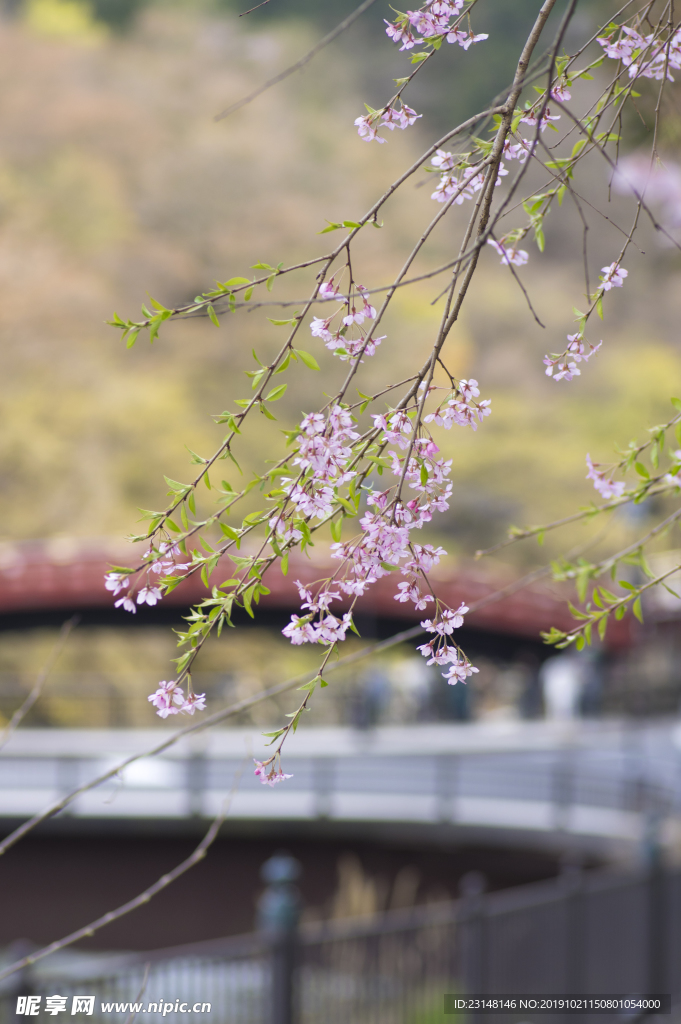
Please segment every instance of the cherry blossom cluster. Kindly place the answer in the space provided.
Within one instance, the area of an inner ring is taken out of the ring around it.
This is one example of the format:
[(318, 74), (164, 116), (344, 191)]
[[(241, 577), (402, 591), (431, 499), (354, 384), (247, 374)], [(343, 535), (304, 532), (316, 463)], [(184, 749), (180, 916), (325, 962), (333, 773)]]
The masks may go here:
[(488, 244), (492, 245), (497, 252), (501, 257), (500, 261), (502, 265), (507, 265), (512, 264), (516, 266), (521, 266), (527, 264), (529, 257), (527, 251), (521, 249), (517, 249), (513, 243), (504, 238), (499, 242), (493, 239), (488, 239)]
[[(585, 340), (582, 332), (567, 336), (568, 344), (564, 352), (559, 355), (555, 354), (545, 356), (543, 362), (546, 367), (545, 373), (557, 381), (564, 379), (569, 381), (582, 373), (577, 365), (581, 360), (585, 362), (602, 347), (602, 340), (595, 346), (588, 342), (589, 352), (585, 347)], [(628, 271), (615, 262), (601, 269), (600, 287), (591, 299), (596, 302), (601, 299), (604, 293), (615, 287), (622, 287), (624, 281), (628, 275)]]
[[(323, 519), (331, 514), (335, 498), (334, 489), (352, 480), (356, 475), (356, 471), (346, 469), (353, 452), (352, 443), (360, 437), (354, 429), (354, 421), (350, 412), (338, 405), (333, 405), (326, 418), (320, 413), (312, 413), (305, 416), (300, 424), (301, 432), (297, 437), (298, 451), (291, 463), (301, 469), (297, 479), (283, 477), (281, 484), (292, 506), (305, 517)], [(270, 525), (279, 536), (286, 537), (287, 531), (296, 530), (295, 523), (287, 523), (281, 513), (270, 520)], [(292, 539), (299, 539), (303, 535), (298, 530), (298, 536)]]
[[(177, 546), (162, 541), (158, 549), (158, 557), (154, 557), (155, 553), (153, 548), (149, 548), (143, 557), (154, 559), (147, 564), (146, 582), (138, 591), (136, 597), (137, 605), (146, 604), (152, 607), (163, 598), (163, 590), (159, 585), (155, 585), (149, 573), (166, 576), (171, 575), (189, 568), (189, 563), (180, 563), (175, 560), (180, 553)], [(116, 596), (121, 593), (124, 595), (115, 602), (115, 607), (121, 607), (126, 611), (135, 614), (137, 609), (133, 599), (135, 595), (129, 592), (133, 575), (116, 572), (110, 572), (105, 575), (105, 587)]]
[(587, 453), (586, 460), (588, 471), (586, 478), (592, 480), (595, 488), (606, 501), (615, 498), (621, 497), (625, 489), (625, 482), (621, 481), (614, 482), (605, 471), (601, 471), (596, 468), (599, 464), (594, 464)]
[(435, 635), (429, 642), (418, 647), (419, 652), (426, 658), (429, 666), (433, 664), (448, 666), (442, 674), (450, 685), (454, 685), (458, 682), (466, 682), (466, 679), (480, 670), (474, 667), (456, 644), (451, 644), (448, 639), (454, 630), (463, 624), (463, 616), (469, 609), (463, 602), (457, 610), (443, 609), (436, 621), (426, 620), (420, 624), (428, 632)]
[(432, 422), (448, 430), (455, 424), (461, 426), (469, 426), (475, 431), (478, 425), (476, 421), (482, 422), (485, 416), (491, 415), (491, 399), (476, 401), (480, 393), (477, 380), (460, 380), (448, 399), (437, 408), (435, 412), (424, 417), (424, 422), (428, 423)]
[(599, 37), (597, 41), (602, 47), (607, 57), (621, 61), (628, 70), (629, 78), (643, 77), (661, 80), (666, 76), (668, 80), (675, 81), (669, 69), (679, 70), (681, 66), (681, 29), (677, 30), (667, 41), (655, 37), (654, 33), (644, 36), (633, 28), (623, 25), (618, 30), (614, 30), (608, 35)]
[[(463, 159), (456, 159), (452, 153), (444, 150), (438, 149), (431, 160), (432, 168), (441, 172), (441, 177), (438, 186), (430, 197), (438, 202), (444, 203), (452, 199), (455, 204), (460, 205), (466, 200), (472, 200), (475, 194), (483, 188), (485, 180), (485, 171), (476, 166), (472, 167)], [(501, 182), (501, 178), (509, 174), (501, 161), (496, 182), (497, 187)]]
[(368, 113), (355, 119), (354, 123), (357, 127), (360, 138), (367, 142), (374, 141), (381, 143), (388, 141), (377, 133), (380, 128), (387, 128), (392, 131), (397, 127), (403, 130), (415, 123), (422, 115), (418, 114), (401, 100), (399, 111), (391, 104), (380, 110), (375, 110), (367, 107)]
[[(375, 338), (371, 337), (371, 326), (368, 330), (363, 325), (376, 319), (376, 308), (371, 304), (369, 292), (361, 285), (357, 285), (356, 289), (362, 299), (362, 305), (359, 309), (342, 295), (331, 281), (322, 285), (319, 290), (320, 297), (329, 300), (337, 299), (343, 303), (343, 307), (326, 318), (314, 317), (310, 325), (312, 336), (320, 338), (331, 352), (343, 361), (349, 360), (354, 363), (359, 359), (360, 355), (373, 356), (377, 347), (386, 337), (385, 335)], [(333, 331), (331, 327), (332, 321), (342, 312), (344, 307), (348, 311)], [(352, 331), (357, 337), (348, 336)]]
[[(522, 118), (520, 118), (520, 123), (525, 123), (532, 127), (538, 128), (542, 133), (552, 122), (560, 119), (560, 115), (551, 115), (550, 108), (544, 105), (544, 101), (541, 97), (531, 106), (526, 108), (526, 112)], [(569, 99), (571, 95), (567, 89), (563, 89), (559, 98)], [(558, 99), (559, 97), (553, 90), (552, 93)]]
[[(581, 361), (586, 361), (602, 347), (602, 340), (595, 346), (586, 340), (580, 332), (567, 336), (568, 344), (564, 352), (559, 355), (545, 356), (543, 361), (546, 366), (546, 375), (557, 381), (564, 379), (568, 381), (581, 374), (576, 364)], [(589, 348), (587, 353), (585, 346), (585, 341)]]
[(277, 769), (274, 764), (274, 758), (269, 761), (261, 762), (254, 759), (256, 767), (254, 773), (264, 785), (272, 787), (278, 783), (293, 777), (293, 774), (285, 774), (280, 765)]
[(158, 685), (158, 689), (147, 698), (157, 710), (157, 714), (164, 719), (171, 715), (182, 713), (193, 715), (195, 711), (205, 710), (205, 694), (195, 694), (191, 692), (185, 697), (183, 690), (175, 681), (161, 681)]
[(464, 6), (463, 0), (429, 0), (417, 11), (408, 11), (404, 14), (399, 14), (395, 22), (391, 23), (386, 20), (386, 34), (397, 43), (401, 43), (400, 50), (409, 50), (416, 44), (443, 38), (450, 44), (458, 43), (465, 51), (473, 44), (488, 38), (487, 34), (474, 34), (471, 30), (465, 31), (452, 24), (452, 20), (459, 17)]
[[(338, 617), (329, 610), (333, 602), (351, 599), (352, 603), (380, 578), (399, 569), (404, 579), (398, 584), (394, 599), (402, 603), (411, 601), (420, 612), (436, 599), (423, 585), (429, 573), (446, 552), (441, 547), (413, 542), (411, 533), (431, 520), (434, 512), (449, 509), (451, 460), (443, 460), (432, 437), (414, 437), (414, 411), (400, 410), (372, 416), (379, 445), (399, 482), (381, 491), (365, 488), (368, 509), (359, 521), (361, 532), (354, 540), (332, 544), (332, 558), (342, 563), (336, 573), (313, 588), (296, 580), (302, 615), (294, 614), (282, 633), (295, 644), (316, 643), (331, 645), (343, 640), (352, 623), (352, 611)], [(295, 463), (308, 475), (303, 479), (284, 481), (291, 502), (306, 515), (328, 516), (332, 509), (335, 487), (355, 474), (346, 470), (353, 442), (358, 436), (348, 411), (334, 405), (327, 421), (321, 414), (310, 414), (302, 420)], [(453, 424), (475, 427), (490, 411), (490, 400), (476, 401), (480, 393), (476, 380), (462, 380), (435, 412), (424, 418), (450, 429)], [(438, 615), (424, 627), (444, 637), (460, 626), (467, 608), (463, 605), (455, 612), (437, 602)], [(457, 655), (446, 677), (452, 683), (465, 678), (474, 671), (465, 657)], [(400, 493), (405, 485), (414, 495), (405, 501)]]

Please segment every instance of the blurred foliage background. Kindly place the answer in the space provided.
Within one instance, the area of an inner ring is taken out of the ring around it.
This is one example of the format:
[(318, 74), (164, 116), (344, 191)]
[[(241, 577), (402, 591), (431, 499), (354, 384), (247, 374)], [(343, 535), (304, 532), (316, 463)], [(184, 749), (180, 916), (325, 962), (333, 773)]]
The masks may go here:
[[(282, 339), (260, 311), (225, 317), (219, 330), (199, 318), (168, 326), (152, 347), (142, 337), (129, 353), (106, 321), (114, 311), (133, 318), (149, 293), (169, 306), (190, 299), (217, 279), (246, 274), (255, 260), (293, 262), (324, 250), (329, 237), (315, 237), (327, 220), (357, 217), (421, 149), (503, 87), (512, 72), (517, 46), (537, 7), (534, 0), (482, 4), (475, 14), (475, 30), (490, 31), (490, 40), (466, 53), (447, 46), (415, 81), (411, 102), (425, 116), (415, 128), (376, 148), (359, 141), (352, 124), (366, 101), (376, 107), (390, 95), (391, 78), (405, 73), (406, 60), (383, 34), (390, 6), (382, 1), (302, 72), (220, 124), (213, 115), (293, 61), (355, 6), (354, 0), (276, 0), (243, 19), (237, 0), (5, 0), (0, 25), (0, 332), (3, 358), (0, 386), (0, 541), (59, 535), (121, 535), (133, 531), (138, 509), (163, 506), (163, 473), (181, 481), (192, 476), (186, 446), (207, 455), (223, 437), (210, 417), (246, 393), (253, 345), (264, 358)], [(615, 442), (623, 444), (669, 416), (669, 396), (681, 392), (678, 305), (679, 257), (644, 225), (637, 250), (630, 249), (627, 286), (607, 299), (602, 350), (574, 382), (557, 384), (543, 375), (544, 352), (561, 351), (584, 292), (581, 262), (581, 225), (568, 203), (548, 220), (546, 253), (531, 249), (527, 281), (544, 330), (535, 323), (513, 279), (491, 251), (483, 255), (480, 272), (450, 344), (449, 364), (458, 377), (476, 377), (494, 412), (477, 433), (454, 431), (442, 436), (442, 449), (453, 461), (454, 501), (433, 535), (458, 559), (502, 538), (509, 524), (548, 521), (595, 497), (585, 478), (585, 454), (609, 462)], [(430, 176), (422, 174), (385, 208), (386, 227), (362, 243), (360, 279), (367, 285), (387, 283), (433, 212)], [(427, 348), (439, 315), (439, 278), (399, 294), (386, 324), (387, 340), (365, 372), (363, 391), (382, 379), (386, 365), (397, 377)], [(309, 406), (310, 370), (292, 368), (278, 424), (255, 421), (239, 452), (246, 475), (270, 455), (277, 429), (291, 426)], [(594, 215), (589, 235), (591, 281), (618, 254), (621, 235)], [(463, 213), (458, 212), (423, 254), (422, 270), (450, 258)], [(102, 636), (77, 654), (91, 669), (125, 663), (124, 638), (114, 650)], [(594, 161), (581, 188), (592, 202), (607, 200), (607, 167)], [(626, 539), (648, 514), (645, 507), (615, 522), (607, 543)], [(614, 5), (603, 0), (582, 7), (577, 27), (588, 32)], [(315, 353), (331, 383), (342, 370), (305, 330), (304, 347)], [(276, 288), (274, 297), (303, 297), (309, 280), (292, 276)], [(0, 665), (14, 673), (18, 638), (0, 637)], [(547, 538), (545, 552), (554, 555), (586, 536), (579, 526), (560, 539)], [(508, 549), (508, 561), (535, 565), (539, 553), (533, 543)], [(612, 196), (607, 216), (627, 224), (633, 212), (627, 200)], [(678, 118), (670, 117), (661, 146), (672, 159), (678, 146)], [(169, 656), (170, 634), (145, 648), (153, 664)], [(632, 129), (636, 146), (649, 137), (645, 118)], [(39, 659), (43, 643), (38, 637), (23, 667)], [(220, 656), (210, 654), (204, 670), (218, 673)]]

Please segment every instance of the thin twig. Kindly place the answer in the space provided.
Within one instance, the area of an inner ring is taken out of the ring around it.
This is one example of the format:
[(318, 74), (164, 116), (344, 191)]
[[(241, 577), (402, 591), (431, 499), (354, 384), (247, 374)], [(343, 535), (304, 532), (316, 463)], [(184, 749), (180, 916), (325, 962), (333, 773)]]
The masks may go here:
[(20, 707), (16, 710), (0, 735), (0, 751), (5, 746), (14, 732), (38, 699), (53, 667), (62, 651), (72, 631), (78, 624), (80, 620), (80, 615), (75, 615), (62, 625), (58, 638), (51, 652), (45, 665), (39, 673), (33, 688)]
[(155, 882), (136, 897), (85, 926), (10, 965), (0, 972), (0, 981), (14, 973), (32, 965), (57, 951), (65, 948), (84, 938), (90, 937), (107, 925), (146, 904), (156, 895), (205, 857), (207, 851), (217, 837), (220, 829), (226, 818), (245, 767), (245, 762), (235, 775), (234, 783), (230, 792), (223, 802), (222, 808), (202, 840), (190, 856), (173, 869)]
[(213, 118), (215, 122), (221, 121), (253, 101), (262, 94), (306, 65), (324, 48), (340, 35), (374, 4), (377, 0), (365, 0), (358, 8), (318, 42), (311, 50), (296, 62), (269, 80), (245, 97), (231, 105)]
[(238, 15), (241, 17), (251, 13), (256, 10), (270, 2), (270, 0), (262, 0), (262, 2), (258, 4), (254, 7)]
[(151, 964), (148, 962), (145, 966), (145, 970), (141, 987), (136, 997), (133, 1005), (133, 1009), (123, 1024), (134, 1024), (137, 1014), (137, 1006), (144, 995), (147, 986)]

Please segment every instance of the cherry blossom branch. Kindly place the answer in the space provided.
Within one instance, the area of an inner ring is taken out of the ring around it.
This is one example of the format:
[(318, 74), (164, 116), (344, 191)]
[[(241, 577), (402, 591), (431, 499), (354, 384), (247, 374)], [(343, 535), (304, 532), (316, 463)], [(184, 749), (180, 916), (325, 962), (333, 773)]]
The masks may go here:
[[(529, 296), (514, 269), (529, 258), (516, 244), (531, 230), (543, 249), (543, 220), (568, 189), (585, 227), (582, 243), (588, 304), (563, 356), (545, 359), (550, 375), (560, 361), (555, 380), (579, 374), (575, 364), (590, 357), (584, 350), (584, 329), (595, 309), (602, 315), (603, 293), (622, 284), (628, 273), (621, 265), (644, 208), (641, 198), (618, 258), (607, 268), (594, 294), (589, 294), (585, 217), (571, 179), (576, 166), (596, 148), (612, 164), (607, 148), (614, 127), (638, 77), (666, 77), (669, 67), (681, 67), (681, 38), (672, 37), (673, 21), (660, 21), (645, 39), (638, 31), (650, 6), (638, 11), (629, 26), (607, 27), (597, 39), (607, 57), (620, 59), (618, 72), (582, 118), (569, 114), (586, 136), (575, 145), (570, 159), (554, 159), (541, 134), (551, 120), (549, 100), (564, 109), (569, 95), (567, 71), (577, 56), (557, 56), (576, 1), (568, 3), (553, 43), (534, 65), (530, 62), (556, 0), (546, 0), (534, 22), (504, 101), (449, 132), (391, 185), (360, 220), (331, 223), (323, 230), (350, 229), (333, 251), (304, 265), (318, 268), (313, 290), (290, 319), (271, 322), (292, 327), (274, 361), (250, 372), (253, 396), (236, 401), (243, 411), (217, 417), (231, 426), (228, 436), (211, 460), (192, 454), (203, 467), (193, 484), (171, 482), (170, 509), (148, 514), (151, 544), (143, 569), (165, 573), (158, 589), (143, 588), (137, 597), (151, 602), (180, 581), (177, 570), (200, 571), (205, 583), (221, 557), (231, 558), (236, 574), (193, 609), (179, 643), (187, 649), (177, 660), (178, 679), (162, 683), (151, 699), (162, 716), (202, 708), (191, 688), (191, 669), (208, 636), (228, 621), (237, 603), (253, 615), (251, 603), (268, 590), (261, 580), (271, 565), (298, 546), (304, 551), (315, 531), (328, 523), (339, 567), (311, 591), (299, 584), (302, 611), (282, 632), (294, 643), (315, 642), (325, 646), (322, 670), (352, 624), (353, 601), (381, 576), (398, 570), (408, 578), (399, 584), (396, 600), (412, 600), (419, 610), (434, 600), (435, 617), (424, 624), (436, 637), (419, 650), (438, 664), (452, 663), (444, 677), (452, 684), (475, 672), (458, 646), (446, 638), (463, 623), (464, 605), (455, 612), (439, 601), (426, 577), (443, 550), (415, 543), (409, 532), (448, 507), (450, 463), (436, 457), (439, 450), (427, 424), (476, 426), (490, 411), (488, 400), (477, 402), (477, 381), (458, 381), (444, 361), (444, 345), (466, 298), (484, 245), (491, 243), (520, 285), (535, 318)], [(382, 339), (376, 332), (397, 290), (413, 280), (406, 275), (426, 243), (454, 206), (473, 199), (472, 207), (446, 291), (442, 317), (431, 350), (420, 370), (400, 384), (389, 384), (351, 407), (361, 414), (380, 396), (405, 388), (395, 406), (373, 417), (374, 429), (360, 432), (345, 400), (364, 358), (373, 356)], [(254, 408), (274, 419), (266, 406), (281, 397), (287, 384), (272, 387), (273, 377), (298, 358), (316, 370), (314, 357), (295, 347), (304, 317), (319, 302), (341, 303), (310, 323), (311, 333), (350, 366), (339, 389), (317, 412), (306, 414), (297, 429), (285, 433), (294, 450), (236, 494), (224, 483), (217, 515), (189, 524), (187, 510), (195, 514), (194, 491), (218, 458), (234, 458), (231, 446)], [(430, 158), (442, 178), (432, 198), (444, 204), (422, 232), (392, 284), (380, 287), (384, 297), (378, 315), (370, 300), (376, 289), (357, 284), (354, 240), (370, 224), (393, 193)], [(377, 129), (407, 128), (420, 116), (402, 103), (402, 91), (445, 41), (466, 47), (486, 37), (459, 31), (463, 0), (426, 0), (419, 12), (402, 13), (386, 31), (408, 51), (417, 41), (426, 47), (411, 58), (418, 68), (397, 82), (399, 88), (387, 105), (355, 120), (361, 139), (384, 143)], [(260, 279), (235, 278), (196, 298), (194, 304), (168, 311), (156, 303), (144, 322), (116, 322), (132, 339), (145, 326), (153, 340), (162, 321), (205, 313), (218, 324), (214, 305), (252, 309), (265, 303), (250, 296), (263, 282), (270, 291), (277, 277), (294, 269), (257, 263), (268, 275)], [(676, 473), (652, 477), (643, 466), (645, 481), (622, 497), (625, 483), (610, 480), (588, 460), (589, 476), (607, 500), (634, 501), (681, 486), (681, 462)], [(237, 530), (219, 523), (229, 540), (214, 548), (202, 533), (267, 479), (271, 508), (249, 513)], [(549, 192), (532, 191), (522, 203), (529, 223), (497, 236), (498, 224), (513, 211), (530, 164), (537, 161), (550, 173)], [(454, 155), (439, 148), (446, 140), (483, 122), (493, 112), (492, 140), (470, 137), (470, 151)], [(448, 397), (426, 416), (426, 402), (440, 389), (434, 373), (441, 365), (449, 381)], [(361, 532), (349, 542), (341, 542), (342, 523), (359, 515), (362, 492), (369, 509), (359, 521)], [(236, 554), (234, 548), (267, 520), (268, 526), (247, 558)], [(193, 551), (191, 565), (177, 565), (175, 556), (200, 531), (203, 552)], [(506, 172), (502, 157), (520, 163), (499, 203), (494, 203), (495, 190)], [(537, 75), (547, 79), (536, 100), (517, 107), (524, 88)], [(337, 588), (354, 597), (341, 621), (329, 611), (329, 604), (341, 596)], [(378, 476), (388, 469), (398, 479), (380, 491), (368, 482), (375, 466)], [(277, 732), (282, 742), (296, 726), (312, 692), (310, 688), (288, 726)], [(521, 121), (535, 127), (531, 142), (516, 135)], [(560, 525), (602, 511), (595, 506), (551, 525)], [(111, 589), (130, 585), (114, 571)], [(180, 508), (184, 532), (168, 517)], [(622, 62), (629, 68), (630, 85), (621, 85)], [(284, 777), (280, 766), (265, 778), (272, 783)], [(186, 679), (190, 688), (187, 700), (178, 685)], [(538, 527), (518, 535), (542, 534), (546, 528)], [(600, 132), (612, 109), (612, 127)], [(281, 742), (268, 764), (279, 762)], [(414, 498), (403, 497), (407, 482)], [(135, 609), (131, 598), (118, 601)], [(168, 528), (180, 534), (173, 543)], [(589, 76), (584, 68), (572, 78)]]

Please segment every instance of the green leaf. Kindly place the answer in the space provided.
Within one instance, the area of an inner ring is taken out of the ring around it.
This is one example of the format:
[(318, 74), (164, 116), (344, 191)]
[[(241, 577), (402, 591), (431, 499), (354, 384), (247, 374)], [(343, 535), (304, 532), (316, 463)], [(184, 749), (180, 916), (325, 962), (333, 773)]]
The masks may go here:
[(353, 504), (349, 501), (343, 497), (337, 494), (336, 499), (351, 518), (357, 515), (357, 510)]
[(320, 370), (319, 365), (313, 355), (303, 350), (298, 349), (294, 349), (295, 354), (300, 358), (304, 365), (313, 370)]
[(676, 397), (672, 397), (671, 400), (672, 405), (679, 411), (681, 411), (681, 399), (680, 399)]
[(180, 494), (184, 494), (192, 490), (191, 485), (178, 482), (166, 476), (164, 476), (166, 483), (173, 493)]
[(278, 319), (267, 318), (272, 325), (281, 326), (286, 325), (293, 324), (297, 322), (297, 317), (292, 317), (294, 318), (280, 320)]
[(260, 413), (270, 420), (276, 420), (276, 417), (270, 412), (262, 401), (259, 404)]
[(129, 334), (122, 336), (126, 339), (126, 347), (129, 349), (134, 346), (138, 335), (140, 331), (139, 327), (132, 329)]
[(244, 284), (249, 284), (251, 283), (250, 279), (242, 277), (234, 277), (223, 283), (222, 288), (228, 288), (233, 287)]
[(207, 310), (209, 317), (214, 325), (218, 328), (220, 326), (219, 321), (212, 304), (207, 305)]
[(187, 446), (185, 445), (186, 450), (192, 455), (191, 462), (193, 464), (207, 464), (208, 460), (200, 456)]
[(640, 462), (636, 462), (634, 465), (636, 472), (643, 478), (647, 480), (650, 479), (650, 475), (646, 467)]
[(289, 552), (287, 551), (284, 555), (281, 560), (281, 571), (284, 576), (288, 575), (288, 570)]
[(227, 524), (220, 522), (220, 528), (224, 535), (231, 540), (236, 540), (240, 537), (239, 533)]
[(271, 732), (264, 732), (261, 734), (265, 737), (271, 737), (273, 741), (280, 737), (286, 730), (284, 728)]
[(287, 389), (288, 385), (285, 383), (274, 387), (266, 397), (265, 401), (271, 402), (276, 401), (282, 397), (285, 393)]
[(639, 621), (639, 622), (643, 623), (643, 617), (641, 601), (640, 595), (634, 602), (632, 609), (634, 614)]
[(322, 234), (331, 232), (342, 228), (344, 224), (336, 222), (327, 222), (327, 227), (316, 233)]

